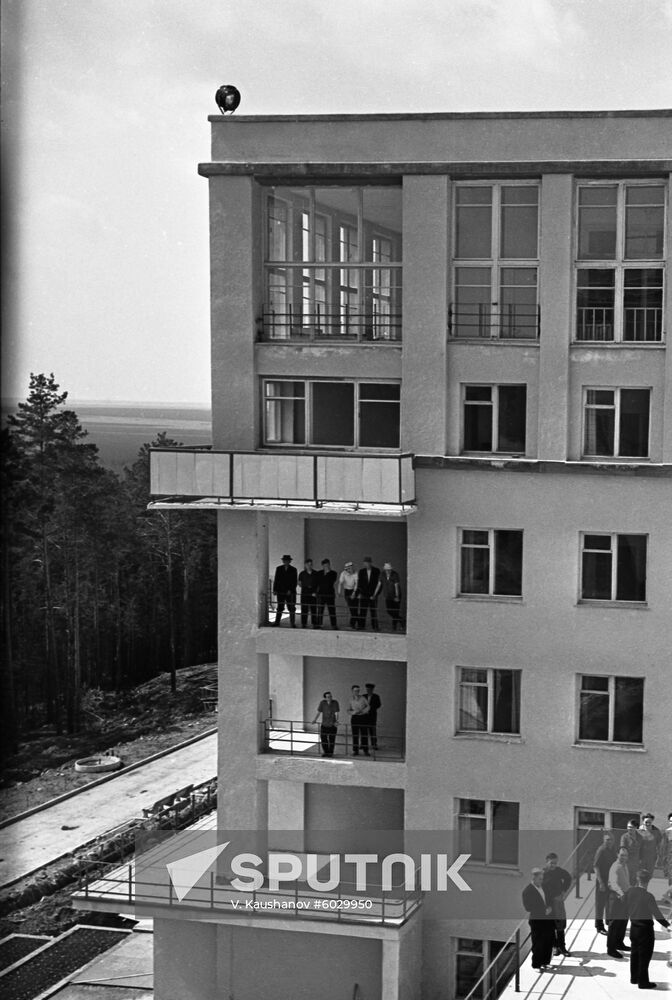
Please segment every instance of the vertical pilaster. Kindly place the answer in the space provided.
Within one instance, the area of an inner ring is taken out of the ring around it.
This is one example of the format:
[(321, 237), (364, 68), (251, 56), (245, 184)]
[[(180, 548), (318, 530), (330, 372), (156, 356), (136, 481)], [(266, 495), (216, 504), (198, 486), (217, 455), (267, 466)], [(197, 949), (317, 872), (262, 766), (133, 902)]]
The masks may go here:
[(667, 254), (664, 283), (665, 289), (663, 325), (663, 335), (666, 341), (665, 358), (664, 363), (665, 367), (664, 388), (662, 397), (663, 415), (663, 433), (661, 462), (666, 463), (672, 463), (672, 223), (670, 206), (672, 206), (672, 174), (668, 182), (668, 207), (666, 240)]

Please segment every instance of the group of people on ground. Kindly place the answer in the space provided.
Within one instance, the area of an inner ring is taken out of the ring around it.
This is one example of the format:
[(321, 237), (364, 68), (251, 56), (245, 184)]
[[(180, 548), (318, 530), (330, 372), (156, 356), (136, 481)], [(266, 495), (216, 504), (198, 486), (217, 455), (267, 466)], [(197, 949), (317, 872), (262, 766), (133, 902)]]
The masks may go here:
[[(365, 756), (370, 756), (369, 745), (374, 752), (378, 749), (377, 728), (378, 712), (382, 705), (379, 695), (375, 693), (375, 683), (366, 683), (364, 695), (359, 685), (353, 685), (347, 711), (350, 723), (352, 738), (353, 755), (358, 756), (360, 752)], [(340, 706), (338, 701), (333, 698), (331, 691), (325, 691), (317, 709), (313, 724), (321, 717), (320, 728), (320, 739), (323, 757), (334, 757), (339, 720)]]
[[(668, 890), (664, 897), (672, 901), (672, 812), (668, 816), (668, 827), (663, 833), (654, 824), (654, 815), (646, 812), (640, 825), (635, 817), (630, 820), (616, 850), (614, 834), (605, 830), (602, 843), (595, 855), (593, 865), (596, 876), (595, 903), (595, 929), (607, 937), (607, 954), (614, 959), (624, 959), (624, 952), (630, 952), (630, 983), (641, 989), (655, 989), (657, 985), (649, 980), (649, 964), (653, 954), (655, 939), (653, 921), (657, 920), (666, 929), (671, 925), (662, 914), (654, 897), (647, 888), (655, 867), (661, 866), (668, 881)], [(571, 874), (559, 866), (556, 853), (548, 853), (544, 868), (532, 868), (530, 884), (522, 892), (523, 905), (529, 915), (533, 968), (541, 972), (551, 968), (552, 955), (570, 956), (565, 943), (566, 916), (564, 902), (572, 884)], [(629, 921), (630, 946), (624, 942)]]
[(299, 572), (292, 565), (292, 555), (282, 555), (282, 563), (276, 568), (273, 583), (273, 592), (276, 602), (276, 615), (272, 625), (279, 626), (286, 606), (291, 627), (296, 627), (297, 588), (300, 589), (300, 626), (321, 629), (326, 608), (332, 629), (337, 629), (336, 596), (343, 596), (348, 609), (350, 629), (364, 630), (369, 615), (372, 630), (379, 631), (378, 600), (382, 594), (386, 609), (391, 619), (393, 631), (405, 628), (401, 613), (402, 594), (400, 576), (390, 562), (385, 562), (382, 571), (374, 565), (371, 556), (364, 556), (360, 570), (355, 571), (353, 562), (347, 561), (340, 575), (332, 569), (329, 558), (321, 560), (321, 570), (314, 570), (312, 558), (305, 559), (303, 571)]

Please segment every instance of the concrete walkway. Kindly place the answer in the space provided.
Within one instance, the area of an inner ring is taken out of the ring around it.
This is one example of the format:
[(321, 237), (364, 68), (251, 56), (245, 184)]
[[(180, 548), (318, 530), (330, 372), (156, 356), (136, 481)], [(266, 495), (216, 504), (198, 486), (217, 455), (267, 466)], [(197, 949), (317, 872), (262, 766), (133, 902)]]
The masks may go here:
[(142, 816), (142, 807), (149, 807), (158, 799), (190, 783), (197, 784), (213, 778), (217, 773), (217, 734), (213, 733), (201, 740), (93, 788), (87, 789), (67, 800), (10, 825), (0, 831), (0, 886), (7, 885), (87, 843), (108, 831), (134, 818)]

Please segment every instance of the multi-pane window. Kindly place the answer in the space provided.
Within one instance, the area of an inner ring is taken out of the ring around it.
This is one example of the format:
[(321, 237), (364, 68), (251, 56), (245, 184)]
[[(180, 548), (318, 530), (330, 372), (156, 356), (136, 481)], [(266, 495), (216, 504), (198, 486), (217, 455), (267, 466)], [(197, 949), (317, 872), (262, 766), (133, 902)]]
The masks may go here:
[(519, 530), (481, 529), (460, 529), (460, 595), (518, 596), (522, 595), (522, 572), (523, 532)]
[(639, 825), (640, 814), (637, 810), (615, 811), (587, 808), (577, 808), (576, 813), (576, 822), (577, 868), (578, 872), (590, 872), (594, 871), (593, 862), (596, 851), (603, 844), (603, 831), (609, 831), (613, 833), (615, 846), (619, 845), (621, 836), (626, 831), (628, 821), (632, 818), (636, 818)]
[(463, 451), (519, 453), (524, 454), (526, 443), (526, 406), (527, 394), (525, 385), (465, 385), (463, 399)]
[(519, 805), (517, 802), (458, 799), (458, 830), (459, 852), (471, 855), (470, 860), (488, 864), (517, 865), (518, 858)]
[(263, 441), (265, 445), (287, 445), (323, 447), (353, 447), (382, 449), (399, 447), (400, 389), (399, 383), (314, 380), (274, 380), (264, 380), (263, 387), (264, 412)]
[[(456, 973), (454, 998), (460, 1000), (470, 995), (476, 1000), (498, 996), (511, 973), (515, 956), (515, 945), (496, 941), (488, 941), (477, 939), (457, 938), (456, 943), (456, 958), (455, 967)], [(484, 976), (485, 970), (493, 965), (488, 975)]]
[(590, 741), (641, 744), (643, 740), (643, 713), (644, 679), (640, 678), (599, 675), (580, 675), (579, 680), (579, 728), (578, 737), (580, 741)]
[(586, 388), (584, 400), (584, 432), (583, 453), (584, 457), (649, 457), (649, 430), (650, 390), (630, 388)]
[(521, 678), (521, 670), (486, 668), (459, 667), (459, 693), (458, 732), (481, 732), (507, 734), (520, 734)]
[(450, 317), (450, 334), (457, 337), (479, 337), (536, 339), (538, 335), (538, 185), (527, 182), (516, 184), (458, 184), (455, 189), (454, 288)]
[(646, 602), (647, 536), (642, 534), (586, 533), (582, 536), (581, 595), (583, 600), (637, 602)]
[(263, 336), (270, 339), (319, 338), (378, 341), (401, 339), (401, 255), (402, 227), (401, 188), (393, 186), (379, 187), (274, 187), (266, 196), (265, 303), (262, 325)]
[(663, 270), (665, 215), (665, 189), (662, 183), (619, 182), (580, 185), (578, 189), (577, 302), (576, 339), (582, 341), (659, 342), (663, 335)]

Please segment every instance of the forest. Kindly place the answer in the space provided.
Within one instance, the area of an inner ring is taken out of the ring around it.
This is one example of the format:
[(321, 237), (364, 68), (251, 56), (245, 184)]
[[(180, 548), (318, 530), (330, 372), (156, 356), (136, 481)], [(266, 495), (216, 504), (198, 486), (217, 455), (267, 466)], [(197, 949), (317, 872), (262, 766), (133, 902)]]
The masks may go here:
[(162, 673), (174, 692), (177, 668), (216, 658), (216, 528), (214, 512), (148, 511), (150, 448), (180, 446), (164, 432), (140, 448), (136, 460), (119, 475), (101, 465), (96, 446), (89, 442), (75, 412), (66, 407), (67, 392), (61, 391), (52, 374), (31, 374), (28, 396), (8, 417), (2, 432), (2, 667), (1, 684), (3, 749), (10, 753), (25, 732), (39, 725), (52, 725), (57, 733), (76, 732), (87, 726), (87, 707), (101, 691), (121, 691)]

